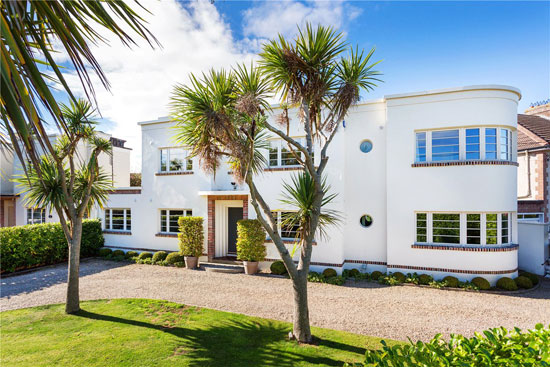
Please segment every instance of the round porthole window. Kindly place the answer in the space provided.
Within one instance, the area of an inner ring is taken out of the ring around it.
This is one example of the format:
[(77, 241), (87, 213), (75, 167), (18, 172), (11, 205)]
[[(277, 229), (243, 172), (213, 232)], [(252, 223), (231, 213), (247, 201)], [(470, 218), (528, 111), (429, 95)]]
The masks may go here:
[(363, 153), (367, 153), (371, 151), (373, 147), (373, 145), (371, 141), (369, 140), (363, 140), (360, 145), (360, 149)]
[(369, 215), (363, 215), (362, 217), (361, 215), (360, 222), (361, 226), (366, 227), (370, 227), (373, 221), (372, 217)]

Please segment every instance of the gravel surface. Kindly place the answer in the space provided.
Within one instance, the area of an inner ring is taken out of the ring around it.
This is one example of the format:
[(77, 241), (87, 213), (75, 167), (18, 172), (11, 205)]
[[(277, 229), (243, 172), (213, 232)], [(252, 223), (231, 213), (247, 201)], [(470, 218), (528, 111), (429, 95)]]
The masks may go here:
[[(550, 325), (550, 280), (545, 279), (538, 289), (526, 293), (504, 295), (457, 291), (452, 291), (406, 286), (386, 287), (367, 282), (351, 283), (345, 287), (314, 283), (309, 283), (309, 299), (311, 323), (315, 326), (342, 330), (386, 338), (403, 340), (407, 338), (427, 340), (440, 332), (444, 334), (457, 333), (468, 335), (488, 328), (502, 326), (509, 328), (517, 326), (523, 329), (532, 328), (538, 322)], [(225, 274), (148, 265), (124, 264), (92, 258), (81, 263), (80, 295), (82, 300), (117, 298), (152, 298), (273, 319), (291, 321), (292, 315), (291, 281), (287, 279), (264, 276), (247, 276), (243, 274)], [(57, 266), (1, 279), (0, 306), (2, 311), (47, 304), (64, 303), (66, 286), (66, 265), (62, 264)]]

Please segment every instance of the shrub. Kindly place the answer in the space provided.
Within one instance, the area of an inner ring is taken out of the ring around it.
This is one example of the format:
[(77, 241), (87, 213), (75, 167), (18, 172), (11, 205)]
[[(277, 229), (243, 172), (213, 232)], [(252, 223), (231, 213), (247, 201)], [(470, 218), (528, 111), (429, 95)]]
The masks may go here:
[(399, 272), (394, 272), (396, 273), (391, 274), (393, 278), (399, 282), (400, 283), (404, 283), (406, 279), (406, 277), (403, 273)]
[(270, 267), (271, 273), (278, 275), (282, 275), (288, 272), (287, 271), (287, 270), (283, 262), (284, 261), (276, 261), (272, 263)]
[(128, 259), (129, 259), (139, 256), (138, 252), (134, 251), (128, 251), (125, 253), (125, 257)]
[(99, 256), (104, 257), (106, 257), (112, 254), (114, 252), (109, 248), (101, 248), (99, 251)]
[(458, 288), (459, 282), (458, 278), (457, 278), (453, 276), (447, 276), (443, 278), (443, 280), (446, 284), (447, 287)]
[(489, 290), (491, 287), (489, 281), (482, 277), (476, 277), (471, 280), (471, 283), (475, 285), (478, 289), (483, 290)]
[(172, 252), (167, 255), (165, 259), (165, 264), (170, 265), (175, 265), (175, 264), (180, 262), (184, 262), (184, 256), (180, 253), (176, 252)]
[(383, 340), (381, 349), (370, 349), (366, 351), (364, 366), (402, 366), (406, 367), (419, 366), (452, 366), (485, 367), (498, 365), (503, 366), (547, 366), (550, 362), (550, 328), (544, 328), (542, 324), (537, 324), (534, 331), (524, 332), (517, 328), (511, 332), (503, 328), (497, 328), (478, 333), (470, 338), (459, 335), (451, 335), (450, 341), (444, 341), (440, 334), (436, 335), (430, 342), (425, 343), (421, 341), (403, 345), (388, 346)]
[(167, 252), (163, 251), (158, 251), (154, 253), (152, 257), (152, 261), (156, 263), (156, 262), (160, 262), (166, 259), (167, 255), (168, 255)]
[(203, 226), (203, 217), (198, 217), (187, 216), (185, 217), (180, 217), (178, 221), (180, 232), (178, 235), (179, 241), (179, 245), (181, 252), (184, 256), (197, 257), (201, 257), (203, 250), (204, 235)]
[(124, 251), (120, 250), (115, 250), (112, 252), (112, 256), (115, 257), (125, 257), (125, 255)]
[(516, 284), (519, 288), (528, 289), (532, 288), (534, 286), (531, 280), (527, 277), (523, 275), (514, 279), (514, 280)]
[(348, 274), (350, 277), (354, 277), (354, 278), (361, 274), (359, 270), (355, 268), (353, 268), (349, 270)]
[(497, 282), (496, 286), (500, 289), (510, 291), (514, 291), (518, 289), (518, 288), (514, 280), (508, 277), (501, 277)]
[(415, 271), (415, 273), (408, 273), (405, 282), (407, 283), (418, 284), (418, 275)]
[(325, 268), (322, 273), (325, 278), (337, 277), (337, 273), (334, 269), (330, 268)]
[(433, 281), (433, 277), (427, 274), (420, 274), (418, 277), (418, 283), (422, 285), (428, 285)]
[(344, 277), (340, 276), (336, 275), (338, 276), (333, 276), (325, 279), (325, 283), (335, 285), (342, 285), (346, 282), (345, 281)]
[[(64, 261), (68, 258), (68, 246), (60, 223), (46, 223), (40, 224), (0, 228), (0, 268), (1, 272), (10, 272), (39, 266), (52, 264)], [(98, 256), (100, 248), (104, 245), (104, 240), (100, 220), (83, 220), (81, 247), (80, 257)]]
[(138, 257), (139, 260), (143, 260), (148, 259), (153, 257), (153, 254), (150, 252), (141, 252)]
[(237, 222), (237, 228), (238, 236), (236, 245), (237, 249), (237, 256), (239, 260), (246, 261), (264, 261), (266, 254), (266, 248), (264, 244), (265, 243), (266, 235), (265, 231), (260, 222), (256, 219), (244, 219)]
[(539, 282), (539, 277), (535, 274), (528, 272), (522, 272), (518, 275), (523, 276), (524, 276), (530, 279), (533, 285), (534, 286), (538, 284)]
[(383, 274), (383, 273), (379, 271), (375, 271), (371, 273), (371, 279), (377, 281)]

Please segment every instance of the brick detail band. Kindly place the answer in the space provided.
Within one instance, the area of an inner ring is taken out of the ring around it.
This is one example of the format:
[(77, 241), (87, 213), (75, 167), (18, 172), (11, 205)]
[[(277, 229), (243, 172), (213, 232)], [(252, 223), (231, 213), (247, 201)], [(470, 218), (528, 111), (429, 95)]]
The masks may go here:
[(108, 230), (103, 230), (103, 234), (123, 235), (132, 235), (132, 233), (128, 231), (124, 231)]
[(114, 194), (141, 194), (141, 188), (137, 189), (115, 189), (110, 191), (109, 194), (113, 195)]
[[(282, 239), (282, 242), (285, 244), (293, 244), (297, 241), (290, 239)], [(266, 238), (265, 243), (273, 243), (273, 240), (269, 239), (267, 239)], [(315, 241), (311, 244), (314, 246), (318, 245), (317, 244), (317, 242)]]
[(303, 170), (303, 167), (301, 166), (297, 167), (279, 167), (265, 168), (264, 171), (267, 172), (287, 171), (298, 171)]
[[(310, 265), (322, 266), (341, 267), (346, 263), (366, 264), (369, 265), (378, 265), (385, 266), (388, 264), (385, 262), (378, 261), (360, 260), (346, 260), (342, 263), (333, 263), (315, 262), (311, 262)], [(269, 258), (264, 260), (273, 262), (275, 261), (279, 261), (282, 259), (271, 259)], [(298, 263), (298, 260), (293, 262)]]
[(389, 268), (396, 269), (419, 270), (426, 271), (443, 272), (448, 273), (471, 274), (486, 274), (490, 275), (501, 274), (508, 274), (516, 272), (519, 269), (517, 268), (509, 270), (476, 270), (454, 269), (428, 267), (405, 265), (390, 264), (386, 266)]
[(159, 172), (155, 173), (155, 176), (166, 176), (183, 175), (191, 175), (195, 173), (191, 171), (185, 171), (183, 172)]
[(517, 162), (504, 161), (496, 160), (471, 160), (469, 161), (464, 161), (442, 162), (420, 162), (412, 163), (410, 167), (432, 167), (453, 166), (461, 166), (484, 165), (503, 165), (520, 166)]
[(155, 236), (158, 237), (177, 238), (178, 236), (178, 234), (176, 233), (156, 233)]
[(451, 251), (481, 252), (504, 252), (517, 251), (520, 246), (517, 244), (513, 244), (496, 247), (474, 246), (460, 246), (444, 245), (422, 244), (413, 244), (410, 248), (417, 249), (442, 250)]

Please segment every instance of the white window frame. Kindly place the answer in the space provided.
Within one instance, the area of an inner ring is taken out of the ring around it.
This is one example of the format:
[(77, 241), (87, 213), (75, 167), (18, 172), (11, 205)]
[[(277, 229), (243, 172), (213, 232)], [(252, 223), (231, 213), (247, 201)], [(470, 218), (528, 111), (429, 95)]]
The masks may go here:
[[(194, 163), (192, 158), (189, 158), (189, 151), (184, 147), (179, 146), (177, 147), (167, 147), (159, 148), (159, 154), (158, 159), (159, 169), (158, 171), (162, 173), (169, 172), (192, 172), (193, 170)], [(185, 157), (182, 165), (182, 169), (176, 170), (171, 170), (170, 159), (171, 151), (175, 149), (182, 149), (184, 153)], [(166, 168), (164, 171), (162, 168), (162, 157), (163, 151), (166, 151), (167, 155)], [(191, 168), (189, 169), (187, 168), (189, 160), (191, 163)]]
[(273, 210), (272, 213), (274, 216), (277, 223), (277, 231), (282, 240), (295, 240), (298, 238), (294, 237), (283, 237), (282, 234), (282, 217), (283, 213), (288, 213), (293, 211), (285, 210)]
[[(514, 212), (438, 212), (416, 211), (414, 214), (414, 244), (424, 244), (448, 246), (461, 246), (468, 247), (491, 246), (509, 245), (513, 243), (512, 239), (513, 223), (512, 219)], [(433, 240), (433, 214), (460, 214), (460, 239), (459, 244), (451, 243), (435, 243)], [(467, 214), (480, 214), (480, 244), (467, 244)], [(497, 244), (487, 244), (487, 214), (497, 214)], [(426, 214), (427, 225), (426, 236), (426, 242), (418, 242), (417, 219), (417, 214)], [(508, 240), (506, 243), (502, 243), (502, 214), (508, 214)]]
[[(109, 231), (126, 232), (131, 232), (132, 223), (131, 222), (132, 218), (131, 213), (131, 208), (105, 208), (104, 215), (104, 228)], [(113, 217), (112, 210), (123, 210), (123, 229), (113, 229)], [(109, 213), (109, 223), (107, 226), (107, 210)], [(128, 228), (128, 222), (130, 222), (130, 228)]]
[[(26, 219), (26, 223), (27, 225), (31, 224), (42, 224), (46, 223), (46, 212), (45, 208), (26, 208), (26, 215), (27, 215)], [(40, 211), (40, 222), (36, 223), (35, 220), (35, 213), (37, 212)], [(33, 222), (29, 223), (29, 212), (31, 213), (30, 218), (31, 216), (32, 221)]]
[[(289, 149), (287, 142), (282, 139), (270, 139), (269, 142), (269, 147), (267, 153), (267, 166), (268, 168), (301, 167), (301, 164), (291, 165), (282, 165), (282, 151), (283, 147)], [(274, 146), (277, 150), (277, 165), (271, 165), (270, 158), (270, 152)], [(292, 138), (304, 146), (305, 142), (305, 138)], [(302, 156), (302, 152), (297, 152), (301, 156)], [(298, 150), (294, 148), (294, 152)]]
[[(522, 221), (533, 222), (535, 221), (540, 223), (544, 223), (545, 221), (543, 212), (532, 212), (528, 213), (517, 213), (518, 221)], [(530, 215), (531, 216), (535, 215), (537, 217), (535, 218), (525, 218), (526, 215)]]
[[(170, 212), (173, 211), (183, 211), (182, 216), (192, 216), (192, 214), (193, 210), (188, 208), (186, 209), (170, 208), (171, 209), (166, 208), (162, 208), (158, 210), (159, 218), (159, 233), (166, 234), (174, 234), (179, 233), (179, 228), (177, 232), (170, 231)], [(166, 221), (165, 223), (166, 231), (162, 231), (162, 211), (166, 211)]]

